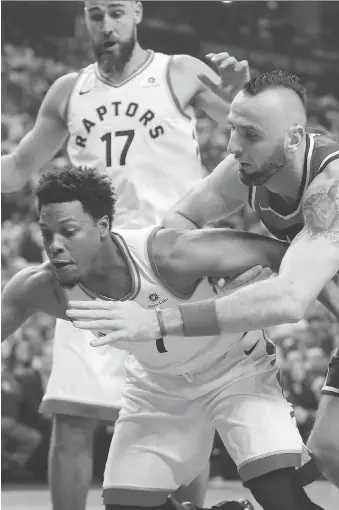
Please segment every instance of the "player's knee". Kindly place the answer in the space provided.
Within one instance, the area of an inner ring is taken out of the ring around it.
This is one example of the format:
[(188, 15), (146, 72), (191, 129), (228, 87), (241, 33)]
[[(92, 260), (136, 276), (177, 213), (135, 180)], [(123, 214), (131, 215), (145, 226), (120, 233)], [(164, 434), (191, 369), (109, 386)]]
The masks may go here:
[(74, 455), (85, 452), (91, 452), (92, 448), (93, 434), (95, 429), (96, 423), (94, 420), (86, 418), (80, 417), (61, 415), (55, 415), (54, 422), (54, 442), (53, 447), (58, 449), (67, 451), (69, 454)]
[(286, 468), (277, 470), (266, 474), (251, 480), (246, 483), (246, 487), (250, 489), (254, 497), (261, 506), (266, 510), (296, 510), (318, 510), (322, 508), (313, 503), (308, 497), (306, 493), (296, 477), (296, 473), (294, 468)]

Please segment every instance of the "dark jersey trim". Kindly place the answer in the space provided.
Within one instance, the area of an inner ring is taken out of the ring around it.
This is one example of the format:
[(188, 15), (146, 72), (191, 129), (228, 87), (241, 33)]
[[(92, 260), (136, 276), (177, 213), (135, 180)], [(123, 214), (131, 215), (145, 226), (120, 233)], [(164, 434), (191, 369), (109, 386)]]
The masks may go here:
[(338, 151), (335, 153), (330, 157), (327, 159), (326, 157), (325, 159), (320, 166), (318, 173), (318, 174), (322, 173), (325, 168), (332, 162), (337, 159), (339, 159), (339, 151)]
[(184, 117), (190, 120), (191, 120), (191, 117), (186, 113), (182, 107), (174, 90), (172, 82), (170, 76), (170, 70), (173, 60), (173, 56), (172, 54), (169, 58), (167, 65), (166, 72), (166, 80), (169, 90), (170, 94), (177, 109)]
[(248, 198), (248, 202), (249, 206), (253, 209), (252, 203), (253, 193), (253, 187), (251, 187), (253, 186), (249, 187)]

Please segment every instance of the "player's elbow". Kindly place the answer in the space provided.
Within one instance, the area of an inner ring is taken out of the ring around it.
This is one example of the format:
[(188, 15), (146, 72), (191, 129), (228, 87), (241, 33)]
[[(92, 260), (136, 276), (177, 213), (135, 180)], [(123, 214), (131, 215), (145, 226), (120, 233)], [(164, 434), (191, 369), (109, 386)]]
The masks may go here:
[(30, 175), (25, 169), (22, 163), (15, 153), (2, 156), (1, 161), (2, 170), (1, 173), (1, 177), (2, 193), (10, 193), (14, 192), (18, 190), (25, 185)]

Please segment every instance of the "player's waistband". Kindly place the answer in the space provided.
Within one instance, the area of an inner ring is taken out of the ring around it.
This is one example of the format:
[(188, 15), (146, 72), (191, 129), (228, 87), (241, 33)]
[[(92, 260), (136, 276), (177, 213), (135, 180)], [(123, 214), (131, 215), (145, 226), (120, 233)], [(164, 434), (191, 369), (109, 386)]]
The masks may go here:
[[(132, 355), (130, 355), (133, 364), (135, 363), (148, 372), (155, 375), (160, 375), (165, 377), (182, 376), (188, 380), (192, 380), (210, 369), (226, 362), (229, 357), (232, 357), (232, 367), (248, 357), (244, 355), (243, 346), (241, 345), (241, 341), (244, 335), (242, 335), (231, 347), (227, 348), (227, 345), (223, 345), (223, 339), (220, 337), (220, 342), (216, 351), (210, 353), (211, 357), (205, 352), (181, 364), (174, 364), (170, 366), (163, 367), (159, 367), (150, 366), (146, 363), (137, 359)], [(265, 339), (266, 332), (262, 330), (250, 331), (247, 335), (248, 340), (251, 335), (251, 343), (261, 339)], [(126, 363), (126, 367), (128, 370), (128, 360)]]

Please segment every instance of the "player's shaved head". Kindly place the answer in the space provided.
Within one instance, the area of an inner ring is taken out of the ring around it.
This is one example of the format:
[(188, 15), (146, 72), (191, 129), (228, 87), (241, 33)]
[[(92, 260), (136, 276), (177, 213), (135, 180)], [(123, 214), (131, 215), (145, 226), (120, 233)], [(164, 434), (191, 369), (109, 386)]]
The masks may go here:
[(292, 126), (299, 125), (306, 127), (307, 115), (307, 93), (305, 88), (301, 85), (298, 77), (283, 71), (275, 71), (269, 73), (265, 73), (246, 82), (243, 86), (241, 91), (235, 99), (233, 107), (241, 103), (246, 102), (247, 106), (254, 110), (253, 112), (261, 123), (266, 123), (271, 130), (274, 125), (284, 131)]
[(301, 84), (298, 77), (290, 74), (285, 71), (275, 71), (252, 78), (244, 84), (241, 91), (235, 97), (230, 107), (229, 122), (233, 127), (228, 150), (233, 153), (240, 164), (240, 178), (246, 185), (260, 185), (266, 182), (286, 166), (288, 158), (294, 157), (295, 152), (302, 148), (302, 143), (305, 137), (307, 116), (306, 109), (307, 102), (306, 89)]

